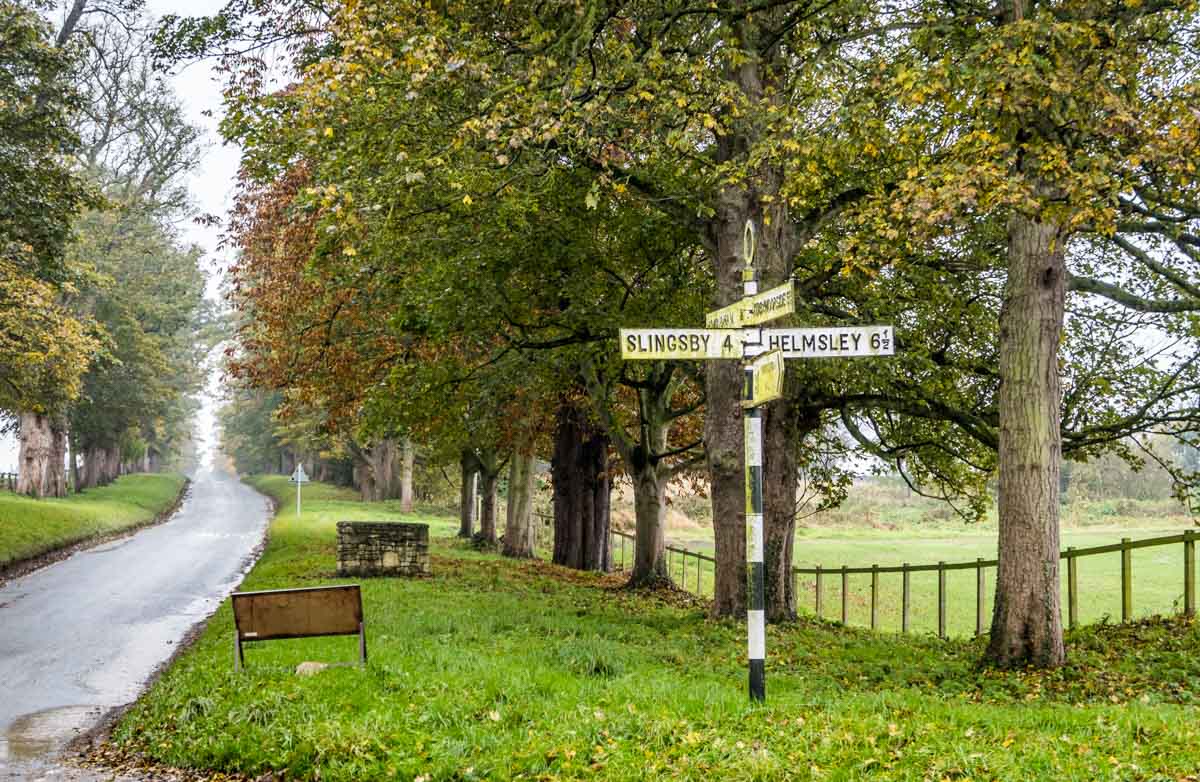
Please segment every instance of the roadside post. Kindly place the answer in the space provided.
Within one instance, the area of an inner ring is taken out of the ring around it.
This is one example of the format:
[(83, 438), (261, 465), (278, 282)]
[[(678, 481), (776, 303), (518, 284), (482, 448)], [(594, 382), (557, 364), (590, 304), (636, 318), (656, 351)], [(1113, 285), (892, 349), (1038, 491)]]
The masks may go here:
[(621, 329), (619, 336), (623, 360), (742, 360), (744, 368), (743, 407), (744, 441), (745, 511), (749, 537), (747, 556), (750, 573), (750, 599), (747, 620), (748, 643), (749, 695), (753, 701), (765, 701), (765, 579), (763, 517), (763, 458), (761, 405), (783, 396), (784, 360), (795, 358), (832, 358), (889, 355), (894, 353), (893, 326), (886, 325), (804, 328), (764, 328), (760, 325), (795, 313), (795, 289), (791, 281), (760, 294), (753, 264), (756, 246), (756, 233), (752, 221), (746, 221), (743, 238), (743, 299), (706, 315), (705, 329), (679, 328)]
[(297, 464), (296, 468), (289, 480), (297, 485), (297, 500), (296, 504), (297, 508), (296, 514), (298, 518), (301, 514), (301, 488), (304, 483), (311, 482), (305, 471), (302, 464)]

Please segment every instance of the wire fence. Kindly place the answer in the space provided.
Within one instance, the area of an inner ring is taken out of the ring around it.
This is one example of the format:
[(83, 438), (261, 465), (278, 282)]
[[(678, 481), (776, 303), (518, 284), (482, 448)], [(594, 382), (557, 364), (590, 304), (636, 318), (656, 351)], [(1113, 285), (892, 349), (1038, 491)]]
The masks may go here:
[[(890, 574), (900, 575), (899, 629), (903, 634), (914, 630), (913, 574), (933, 573), (936, 577), (936, 632), (939, 637), (948, 638), (948, 578), (956, 578), (956, 592), (969, 587), (962, 577), (974, 575), (974, 634), (981, 635), (987, 628), (989, 582), (994, 583), (997, 559), (977, 559), (973, 561), (860, 567), (796, 567), (792, 570), (794, 594), (801, 596), (800, 579), (810, 579), (812, 587), (811, 605), (814, 616), (826, 617), (831, 597), (841, 603), (834, 615), (844, 624), (850, 624), (852, 603), (857, 597), (851, 585), (851, 579), (868, 580), (863, 614), (869, 618), (863, 623), (875, 631), (881, 629), (881, 607), (884, 601), (880, 586), (880, 576)], [(1196, 531), (1136, 540), (1124, 538), (1118, 543), (1084, 548), (1067, 547), (1059, 556), (1066, 561), (1065, 583), (1067, 622), (1070, 628), (1078, 627), (1082, 592), (1079, 585), (1079, 560), (1088, 557), (1116, 554), (1120, 559), (1120, 613), (1122, 623), (1133, 619), (1133, 551), (1141, 549), (1174, 546), (1182, 546), (1182, 571), (1179, 575), (1183, 604), (1174, 606), (1187, 616), (1196, 616), (1196, 541), (1200, 536)], [(667, 570), (677, 585), (702, 597), (712, 597), (716, 560), (710, 555), (674, 546), (666, 546)], [(627, 571), (633, 561), (635, 536), (615, 530), (609, 533), (614, 570)]]

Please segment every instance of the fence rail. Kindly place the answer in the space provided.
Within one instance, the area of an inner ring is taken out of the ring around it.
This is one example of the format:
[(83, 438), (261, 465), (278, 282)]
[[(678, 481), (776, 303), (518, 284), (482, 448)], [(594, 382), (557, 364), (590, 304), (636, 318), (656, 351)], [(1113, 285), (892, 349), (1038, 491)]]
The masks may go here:
[[(794, 592), (799, 595), (798, 580), (799, 576), (812, 576), (814, 580), (814, 611), (816, 616), (824, 616), (826, 576), (834, 576), (840, 579), (840, 621), (849, 624), (850, 575), (869, 575), (869, 627), (879, 629), (880, 599), (879, 578), (880, 574), (902, 574), (900, 629), (903, 634), (911, 631), (911, 573), (937, 573), (937, 635), (947, 638), (947, 572), (975, 570), (975, 635), (984, 634), (987, 605), (987, 570), (998, 566), (996, 558), (962, 562), (892, 566), (848, 567), (828, 568), (821, 566), (793, 568)], [(1060, 559), (1067, 562), (1067, 616), (1069, 628), (1078, 626), (1080, 591), (1078, 583), (1078, 560), (1083, 557), (1120, 553), (1121, 605), (1121, 621), (1129, 622), (1133, 614), (1133, 573), (1132, 550), (1183, 544), (1183, 613), (1188, 616), (1196, 616), (1196, 564), (1195, 549), (1200, 533), (1190, 530), (1181, 533), (1138, 540), (1124, 538), (1118, 543), (1082, 548), (1068, 547), (1060, 553)], [(715, 559), (703, 553), (666, 545), (668, 572), (674, 577), (678, 571), (680, 586), (705, 597), (704, 574), (706, 570), (715, 574)], [(614, 530), (609, 533), (613, 568), (620, 571), (628, 570), (627, 545), (632, 558), (634, 535)], [(694, 591), (688, 576), (688, 559), (694, 560)]]

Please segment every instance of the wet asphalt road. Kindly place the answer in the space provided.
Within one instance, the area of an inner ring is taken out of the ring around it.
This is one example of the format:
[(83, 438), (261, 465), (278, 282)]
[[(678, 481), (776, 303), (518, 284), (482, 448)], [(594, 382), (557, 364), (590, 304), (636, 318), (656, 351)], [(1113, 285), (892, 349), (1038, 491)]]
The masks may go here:
[(228, 474), (205, 471), (195, 476), (184, 504), (169, 521), (122, 539), (79, 552), (67, 559), (0, 587), (0, 780), (55, 778), (44, 760), (81, 731), (91, 728), (107, 710), (134, 700), (149, 676), (173, 651), (190, 627), (211, 614), (240, 581), (249, 557), (262, 538), (269, 514), (268, 500)]

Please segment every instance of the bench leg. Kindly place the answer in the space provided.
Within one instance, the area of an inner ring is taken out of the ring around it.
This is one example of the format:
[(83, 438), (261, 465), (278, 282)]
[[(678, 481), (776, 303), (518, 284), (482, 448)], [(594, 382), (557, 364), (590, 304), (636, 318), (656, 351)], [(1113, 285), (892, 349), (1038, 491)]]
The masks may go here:
[(235, 629), (235, 671), (240, 671), (244, 666), (244, 660), (243, 649), (239, 633)]
[(359, 640), (360, 662), (365, 666), (367, 662), (367, 654), (365, 634), (364, 623), (360, 622), (359, 625)]

